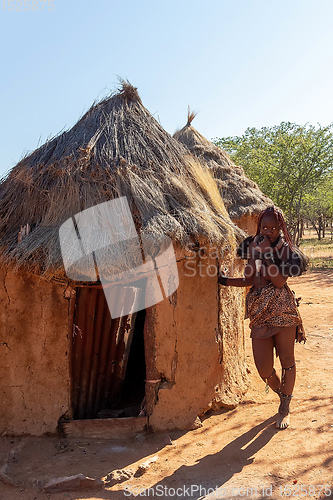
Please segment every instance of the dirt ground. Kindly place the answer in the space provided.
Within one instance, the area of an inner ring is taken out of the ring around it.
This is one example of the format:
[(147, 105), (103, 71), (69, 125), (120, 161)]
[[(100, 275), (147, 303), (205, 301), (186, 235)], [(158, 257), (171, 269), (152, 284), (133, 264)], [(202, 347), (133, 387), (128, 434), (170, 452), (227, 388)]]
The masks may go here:
[[(333, 271), (312, 271), (299, 278), (288, 280), (291, 287), (302, 299), (300, 308), (308, 338), (306, 345), (296, 345), (297, 378), (292, 405), (291, 425), (288, 429), (280, 431), (275, 428), (276, 413), (278, 404), (277, 396), (270, 391), (267, 395), (253, 364), (248, 326), (246, 326), (247, 357), (250, 385), (241, 405), (234, 410), (223, 410), (206, 416), (201, 428), (191, 431), (147, 436), (139, 435), (133, 440), (100, 441), (67, 441), (56, 438), (0, 438), (0, 468), (12, 451), (6, 474), (17, 483), (16, 487), (0, 483), (0, 500), (116, 499), (151, 497), (162, 498), (267, 498), (300, 497), (318, 499), (333, 498), (333, 400)], [(143, 475), (93, 493), (80, 492), (45, 493), (40, 489), (48, 479), (80, 473), (99, 480), (115, 469), (136, 470), (139, 464), (156, 455), (159, 457)]]

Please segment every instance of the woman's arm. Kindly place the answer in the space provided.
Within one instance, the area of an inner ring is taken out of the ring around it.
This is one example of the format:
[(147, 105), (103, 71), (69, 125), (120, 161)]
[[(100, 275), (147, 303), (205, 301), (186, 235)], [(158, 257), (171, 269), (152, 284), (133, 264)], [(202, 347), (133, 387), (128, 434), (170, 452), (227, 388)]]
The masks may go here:
[(266, 276), (273, 284), (276, 288), (282, 288), (286, 282), (287, 280), (287, 276), (283, 276), (280, 271), (278, 267), (275, 263), (264, 261), (264, 263), (266, 270)]
[(218, 280), (220, 284), (228, 286), (243, 287), (251, 286), (254, 284), (256, 271), (255, 260), (258, 259), (262, 261), (262, 272), (263, 277), (272, 282), (275, 287), (280, 288), (286, 283), (288, 275), (287, 276), (281, 273), (279, 268), (270, 256), (273, 256), (273, 252), (269, 241), (265, 236), (258, 244), (258, 237), (256, 237), (253, 243), (252, 241), (248, 248), (248, 256), (250, 259), (244, 271), (244, 277), (240, 278), (230, 278), (226, 276), (220, 276)]
[(219, 276), (218, 281), (221, 284), (226, 286), (245, 287), (253, 285), (255, 269), (250, 263), (246, 265), (244, 272), (244, 277), (236, 278), (229, 277), (223, 276)]
[(243, 277), (239, 278), (225, 277), (221, 277), (221, 275), (218, 279), (218, 282), (223, 285), (229, 286), (240, 287), (245, 287), (250, 286), (254, 283), (252, 277)]
[(272, 282), (273, 285), (277, 288), (282, 288), (286, 282), (288, 276), (283, 275), (278, 267), (275, 262), (276, 257), (273, 250), (267, 237), (262, 235), (258, 235), (254, 241), (255, 250), (259, 252), (259, 258), (262, 262), (264, 266), (263, 275), (265, 278)]

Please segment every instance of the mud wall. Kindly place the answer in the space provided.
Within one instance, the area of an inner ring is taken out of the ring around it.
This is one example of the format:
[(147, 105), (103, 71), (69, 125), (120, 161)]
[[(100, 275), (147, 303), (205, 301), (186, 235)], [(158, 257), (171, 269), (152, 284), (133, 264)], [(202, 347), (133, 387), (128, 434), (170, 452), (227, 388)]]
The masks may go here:
[[(179, 277), (179, 287), (173, 296), (151, 308), (150, 314), (154, 324), (155, 348), (153, 355), (155, 370), (148, 370), (152, 385), (160, 378), (155, 388), (156, 404), (150, 406), (149, 423), (153, 429), (192, 428), (200, 424), (199, 418), (209, 409), (223, 406), (236, 407), (246, 390), (246, 372), (245, 367), (243, 322), (244, 314), (244, 294), (242, 290), (220, 291), (216, 276), (219, 260), (214, 250), (207, 249), (206, 253), (186, 254), (179, 249), (176, 251)], [(148, 320), (147, 326), (150, 336), (152, 322)], [(224, 256), (220, 263), (229, 263)], [(152, 394), (152, 389), (148, 387), (148, 394)]]
[(64, 299), (64, 286), (48, 283), (36, 277), (5, 271), (1, 269), (0, 275), (0, 435), (13, 434), (19, 435), (24, 434), (38, 435), (56, 432), (58, 419), (69, 410), (70, 392), (68, 357), (68, 318), (69, 300)]
[[(213, 403), (214, 408), (222, 406), (232, 408), (236, 406), (241, 400), (247, 389), (248, 380), (246, 368), (244, 328), (245, 304), (246, 289), (241, 287), (237, 288), (233, 287), (219, 286), (219, 323), (223, 355), (223, 359), (222, 364), (223, 368), (219, 391), (218, 392)], [(227, 268), (229, 276), (238, 277), (243, 276), (245, 264), (243, 260), (227, 254), (224, 259), (220, 259), (220, 269)]]
[(260, 214), (249, 214), (240, 218), (231, 220), (234, 222), (235, 226), (236, 225), (247, 233), (247, 235), (255, 235), (257, 226), (258, 216)]

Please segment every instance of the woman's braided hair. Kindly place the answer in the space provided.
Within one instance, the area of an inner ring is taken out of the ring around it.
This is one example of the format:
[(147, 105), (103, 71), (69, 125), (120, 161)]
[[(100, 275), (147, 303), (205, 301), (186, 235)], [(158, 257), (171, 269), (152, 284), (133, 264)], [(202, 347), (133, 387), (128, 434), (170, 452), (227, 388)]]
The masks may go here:
[(285, 220), (282, 211), (278, 208), (274, 206), (270, 206), (261, 212), (258, 219), (256, 235), (259, 235), (261, 231), (261, 224), (262, 218), (266, 215), (274, 215), (276, 219), (279, 224), (284, 236), (284, 238), (290, 249), (293, 250), (294, 246), (289, 232), (287, 228)]

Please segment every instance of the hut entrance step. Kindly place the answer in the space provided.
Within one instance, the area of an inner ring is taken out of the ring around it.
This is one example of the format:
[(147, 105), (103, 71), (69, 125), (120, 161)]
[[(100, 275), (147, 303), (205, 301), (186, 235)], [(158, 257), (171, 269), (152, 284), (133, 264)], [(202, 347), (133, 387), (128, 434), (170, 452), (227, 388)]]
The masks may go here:
[(93, 419), (75, 420), (63, 422), (61, 424), (62, 433), (69, 439), (74, 439), (79, 438), (88, 439), (92, 438), (101, 439), (122, 439), (125, 437), (132, 438), (138, 434), (147, 432), (148, 426), (148, 417), (142, 417), (138, 418), (134, 417), (127, 417), (129, 418), (109, 419)]
[(146, 311), (140, 311), (134, 314), (112, 319), (103, 290), (96, 287), (79, 287), (77, 291), (73, 322), (72, 350), (71, 355), (72, 405), (73, 419), (78, 420), (83, 419), (137, 417), (140, 413), (145, 394), (145, 386), (146, 370), (144, 348), (144, 337), (143, 333)]

